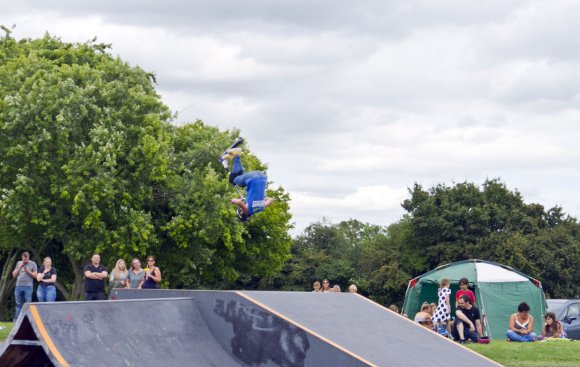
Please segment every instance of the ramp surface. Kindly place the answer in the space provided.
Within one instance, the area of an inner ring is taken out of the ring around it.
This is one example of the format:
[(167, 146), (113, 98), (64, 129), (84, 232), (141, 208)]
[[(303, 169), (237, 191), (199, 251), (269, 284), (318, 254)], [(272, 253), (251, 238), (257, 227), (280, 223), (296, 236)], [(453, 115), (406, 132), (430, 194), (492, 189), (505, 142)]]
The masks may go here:
[[(460, 364), (465, 363), (471, 367), (498, 366), (500, 365), (470, 350), (436, 334), (401, 316), (361, 296), (348, 293), (280, 292), (262, 291), (218, 292), (219, 294), (233, 293), (241, 297), (234, 300), (244, 299), (260, 309), (285, 320), (318, 339), (355, 358), (365, 365), (378, 366), (438, 366), (437, 361), (442, 361), (441, 366), (447, 365), (450, 360)], [(158, 297), (182, 297), (186, 295), (193, 297), (203, 291), (189, 290), (146, 290), (142, 291), (120, 290), (111, 297), (121, 298)], [(318, 366), (339, 366), (324, 359)]]
[(493, 362), (427, 330), (359, 295), (292, 292), (258, 292), (167, 290), (114, 290), (109, 301), (93, 302), (34, 303), (25, 306), (8, 339), (0, 350), (0, 366), (25, 366), (29, 367), (60, 366), (217, 366), (221, 367), (240, 366), (264, 367), (269, 366), (295, 367), (326, 366), (427, 366), (447, 365), (450, 360), (472, 367), (499, 366)]
[[(12, 357), (9, 349), (0, 356), (1, 366), (115, 366), (188, 366), (192, 365), (207, 366), (240, 366), (216, 343), (192, 299), (161, 299), (159, 300), (110, 302), (112, 301), (88, 302), (71, 302), (32, 304), (24, 311), (24, 324), (29, 323), (38, 341), (37, 347), (41, 347), (48, 358), (38, 358), (38, 354), (29, 359), (19, 361), (20, 356)], [(21, 349), (18, 342), (23, 343), (22, 336), (15, 335), (14, 345)]]

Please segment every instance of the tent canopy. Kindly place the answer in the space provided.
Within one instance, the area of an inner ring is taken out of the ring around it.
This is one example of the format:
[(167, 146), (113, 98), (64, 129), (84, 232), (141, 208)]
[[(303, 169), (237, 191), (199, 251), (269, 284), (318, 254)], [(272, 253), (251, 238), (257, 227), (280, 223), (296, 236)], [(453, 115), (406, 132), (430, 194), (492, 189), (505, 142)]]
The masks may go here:
[(544, 315), (546, 311), (544, 294), (540, 282), (508, 266), (493, 262), (482, 260), (466, 260), (440, 266), (411, 280), (406, 293), (403, 311), (412, 319), (419, 310), (423, 302), (438, 302), (437, 293), (441, 279), (446, 278), (450, 279), (452, 315), (454, 317), (455, 296), (459, 288), (458, 283), (461, 278), (469, 279), (469, 287), (476, 295), (476, 306), (480, 309), (484, 323), (485, 334), (494, 338), (503, 338), (508, 328), (509, 316), (517, 311), (517, 306), (522, 302), (526, 302), (530, 305), (531, 313), (535, 320), (534, 331), (540, 332)]

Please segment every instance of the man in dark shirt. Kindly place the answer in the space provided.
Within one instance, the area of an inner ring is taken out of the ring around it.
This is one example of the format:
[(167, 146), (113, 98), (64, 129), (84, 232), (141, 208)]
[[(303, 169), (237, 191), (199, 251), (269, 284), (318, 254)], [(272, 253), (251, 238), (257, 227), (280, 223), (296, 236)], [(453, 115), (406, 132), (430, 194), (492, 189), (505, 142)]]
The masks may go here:
[(467, 295), (462, 295), (458, 300), (458, 306), (456, 310), (456, 316), (452, 333), (454, 338), (459, 340), (459, 342), (463, 344), (467, 338), (472, 340), (473, 342), (477, 342), (479, 337), (483, 337), (480, 312), (476, 307), (472, 305), (470, 297)]
[(85, 283), (85, 300), (105, 300), (104, 288), (105, 280), (108, 275), (106, 268), (100, 265), (100, 254), (93, 254), (91, 258), (91, 263), (84, 267)]

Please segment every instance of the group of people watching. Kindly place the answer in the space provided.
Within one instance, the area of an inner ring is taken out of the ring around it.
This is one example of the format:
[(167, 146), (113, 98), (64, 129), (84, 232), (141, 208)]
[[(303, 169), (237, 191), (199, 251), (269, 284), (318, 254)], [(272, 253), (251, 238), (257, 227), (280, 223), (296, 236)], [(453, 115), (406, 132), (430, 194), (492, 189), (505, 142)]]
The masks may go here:
[[(134, 258), (131, 262), (131, 267), (128, 269), (123, 259), (118, 259), (110, 275), (104, 266), (100, 264), (100, 255), (95, 253), (91, 256), (90, 263), (83, 268), (85, 278), (84, 291), (85, 300), (105, 300), (105, 284), (108, 278), (110, 288), (155, 289), (161, 281), (161, 271), (155, 264), (155, 256), (147, 256), (147, 267), (142, 269), (140, 259)], [(32, 302), (34, 280), (38, 281), (37, 294), (38, 302), (56, 302), (57, 291), (56, 293), (57, 270), (52, 266), (52, 261), (50, 257), (45, 257), (42, 266), (38, 267), (36, 263), (31, 260), (29, 252), (23, 252), (11, 275), (16, 278), (15, 297), (16, 304), (14, 318), (14, 322), (18, 317), (25, 302)]]
[[(468, 287), (468, 279), (462, 277), (459, 281), (459, 289), (456, 293), (454, 319), (452, 318), (450, 301), (451, 293), (449, 279), (442, 277), (438, 291), (438, 304), (424, 302), (419, 312), (415, 316), (414, 321), (427, 328), (454, 339), (463, 344), (468, 340), (477, 342), (484, 337), (480, 311), (475, 305), (476, 301), (475, 295)], [(551, 311), (546, 314), (541, 337), (534, 332), (534, 318), (529, 313), (530, 307), (525, 301), (518, 305), (517, 313), (510, 315), (507, 333), (507, 341), (530, 342), (547, 338), (566, 338), (563, 327)]]
[(57, 275), (56, 271), (52, 266), (52, 261), (50, 257), (45, 258), (42, 265), (39, 269), (36, 263), (30, 259), (30, 254), (27, 252), (23, 252), (12, 273), (12, 277), (16, 278), (15, 295), (15, 300), (16, 304), (15, 311), (14, 320), (16, 320), (24, 303), (31, 302), (32, 298), (34, 280), (38, 281), (37, 296), (39, 302), (48, 302), (55, 301), (56, 297), (56, 289), (55, 284)]
[(118, 288), (139, 289), (157, 289), (162, 279), (160, 269), (155, 264), (156, 260), (154, 256), (147, 256), (147, 268), (142, 268), (140, 260), (137, 258), (132, 259), (130, 269), (128, 269), (124, 260), (122, 259), (117, 260), (114, 269), (109, 274), (104, 266), (100, 265), (100, 254), (93, 254), (90, 263), (84, 267), (85, 283), (85, 300), (105, 300), (105, 281), (108, 277), (110, 289)]
[(529, 314), (530, 308), (526, 302), (523, 302), (518, 305), (517, 313), (510, 315), (509, 326), (507, 333), (507, 340), (519, 342), (532, 342), (549, 338), (566, 338), (567, 336), (561, 322), (557, 320), (555, 314), (552, 312), (548, 312), (544, 317), (544, 323), (542, 327), (542, 332), (540, 336), (533, 332), (534, 326), (534, 320), (533, 316)]
[[(322, 283), (322, 285), (320, 281), (314, 281), (312, 287), (313, 288), (312, 292), (333, 292), (340, 293), (342, 292), (341, 287), (337, 284), (331, 287), (328, 279), (323, 279)], [(356, 293), (359, 291), (358, 290), (356, 286), (357, 285), (351, 284), (348, 289), (349, 293)]]
[(459, 289), (456, 294), (455, 301), (454, 322), (452, 316), (450, 281), (446, 278), (442, 278), (440, 282), (440, 287), (438, 290), (438, 304), (424, 302), (421, 308), (421, 311), (416, 314), (414, 321), (445, 336), (449, 336), (463, 344), (468, 340), (476, 341), (483, 336), (483, 332), (479, 310), (475, 305), (475, 295), (468, 287), (469, 281), (465, 278), (460, 279), (459, 284)]

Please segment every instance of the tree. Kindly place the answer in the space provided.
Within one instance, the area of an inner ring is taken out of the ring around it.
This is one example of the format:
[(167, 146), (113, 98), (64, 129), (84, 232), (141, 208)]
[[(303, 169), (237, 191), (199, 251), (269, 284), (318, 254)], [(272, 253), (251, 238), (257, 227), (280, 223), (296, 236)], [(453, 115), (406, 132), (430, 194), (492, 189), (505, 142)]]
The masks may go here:
[[(223, 133), (199, 122), (174, 129), (173, 152), (171, 166), (172, 180), (166, 186), (167, 191), (166, 200), (159, 201), (167, 207), (155, 209), (162, 221), (165, 241), (160, 251), (167, 253), (171, 248), (172, 252), (164, 264), (172, 271), (166, 272), (172, 285), (179, 287), (202, 286), (207, 287), (229, 287), (240, 277), (255, 277), (266, 276), (280, 269), (288, 257), (291, 240), (288, 234), (290, 228), (289, 197), (281, 188), (270, 188), (267, 194), (275, 199), (275, 203), (263, 213), (256, 215), (245, 225), (241, 225), (229, 200), (235, 193), (222, 166), (218, 164), (216, 158), (237, 136), (237, 131)], [(246, 149), (244, 155), (244, 166), (248, 171), (267, 169)]]
[(403, 206), (409, 214), (412, 234), (407, 245), (415, 255), (411, 257), (409, 272), (415, 276), (445, 263), (472, 258), (480, 258), (504, 263), (543, 281), (547, 292), (555, 297), (575, 297), (579, 292), (580, 256), (579, 225), (576, 220), (564, 214), (561, 208), (556, 207), (546, 211), (543, 206), (534, 203), (526, 204), (519, 193), (508, 190), (506, 185), (497, 180), (486, 180), (480, 188), (472, 183), (460, 183), (450, 188), (440, 184), (427, 191), (417, 184), (410, 190), (411, 198), (404, 201)]
[[(6, 36), (0, 40), (0, 199), (0, 245), (8, 265), (18, 251), (29, 250), (37, 262), (49, 253), (60, 267), (58, 288), (67, 299), (79, 299), (83, 281), (82, 266), (93, 252), (100, 252), (103, 264), (113, 264), (117, 258), (142, 257), (149, 253), (159, 254), (159, 265), (164, 268), (166, 286), (206, 286), (231, 282), (243, 274), (262, 276), (279, 270), (288, 256), (290, 244), (289, 230), (288, 196), (282, 188), (272, 188), (269, 193), (278, 201), (264, 213), (258, 215), (246, 226), (236, 221), (234, 208), (227, 200), (234, 192), (216, 158), (239, 132), (223, 132), (199, 122), (176, 127), (170, 124), (172, 116), (156, 92), (153, 75), (110, 55), (107, 46), (94, 41), (71, 44), (49, 35), (40, 39), (15, 41), (5, 29)], [(249, 169), (265, 169), (258, 159), (248, 152), (247, 165)], [(0, 293), (8, 288), (9, 276), (0, 286)]]
[(138, 68), (134, 68), (106, 53), (107, 46), (90, 42), (82, 44), (69, 44), (47, 35), (43, 39), (15, 41), (7, 35), (1, 42), (0, 78), (4, 83), (1, 89), (0, 128), (1, 211), (2, 225), (11, 229), (3, 231), (5, 243), (31, 250), (35, 256), (42, 256), (48, 246), (62, 246), (76, 275), (70, 291), (71, 298), (79, 298), (82, 282), (81, 261), (88, 259), (92, 251), (102, 252), (104, 258), (125, 256), (132, 251), (142, 253), (159, 242), (150, 215), (142, 204), (152, 199), (151, 186), (165, 179), (169, 144), (167, 120), (171, 116), (155, 92), (151, 75)]
[(337, 284), (344, 290), (350, 284), (362, 279), (359, 270), (359, 262), (365, 247), (373, 241), (375, 237), (381, 233), (381, 227), (360, 222), (356, 220), (343, 221), (337, 224), (331, 224), (325, 220), (313, 223), (306, 228), (303, 235), (299, 236), (293, 241), (292, 250), (292, 255), (282, 272), (271, 278), (262, 280), (261, 287), (274, 288), (301, 290), (309, 290), (313, 281), (328, 278), (333, 284)]

